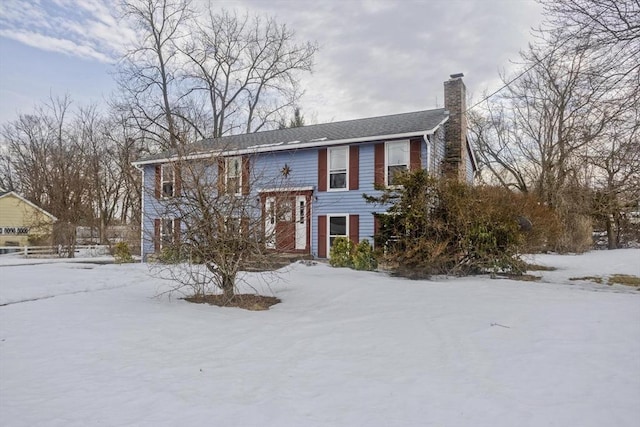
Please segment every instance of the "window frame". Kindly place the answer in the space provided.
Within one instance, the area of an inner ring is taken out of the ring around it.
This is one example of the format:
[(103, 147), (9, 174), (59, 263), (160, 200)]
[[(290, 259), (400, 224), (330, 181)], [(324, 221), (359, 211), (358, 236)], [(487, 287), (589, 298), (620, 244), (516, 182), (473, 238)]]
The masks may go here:
[(410, 171), (411, 157), (411, 151), (410, 140), (406, 139), (407, 140), (385, 141), (385, 171), (384, 169), (385, 176), (385, 185), (388, 187), (398, 187), (397, 183), (396, 185), (389, 182), (389, 166), (399, 166), (402, 164), (394, 165), (389, 165), (389, 147), (398, 145), (402, 144), (405, 146), (406, 160), (405, 167), (406, 165), (406, 171)]
[[(167, 245), (171, 245), (175, 244), (175, 218), (160, 218), (160, 251)], [(169, 229), (169, 234), (165, 233), (167, 228)], [(169, 224), (169, 227), (166, 225)]]
[[(176, 181), (175, 179), (176, 177), (175, 165), (172, 163), (163, 163), (161, 166), (160, 192), (161, 198), (166, 199), (175, 197)], [(165, 190), (165, 183), (171, 183), (171, 192), (169, 195)], [(166, 174), (165, 170), (171, 170), (171, 179), (166, 181), (165, 177), (165, 173)]]
[[(236, 195), (242, 195), (243, 175), (243, 161), (242, 156), (233, 156), (229, 157), (225, 157), (224, 162), (224, 186), (226, 193)], [(237, 161), (238, 166), (237, 176), (230, 176), (230, 163)], [(229, 179), (237, 179), (237, 187), (236, 191), (232, 192), (229, 189)]]
[[(336, 147), (327, 147), (327, 191), (339, 192), (340, 191), (349, 191), (349, 172), (350, 166), (349, 162), (350, 148), (349, 146), (340, 146)], [(341, 171), (344, 169), (334, 169), (334, 173), (344, 173), (345, 175), (344, 187), (336, 188), (331, 187), (331, 177), (332, 173), (331, 160), (331, 152), (344, 151), (345, 165), (344, 172)]]
[[(326, 245), (327, 251), (327, 256), (330, 252), (331, 248), (331, 237), (345, 237), (349, 240), (349, 222), (350, 224), (349, 217), (351, 215), (344, 213), (346, 214), (327, 214), (326, 217), (327, 229), (326, 231), (327, 235), (326, 239), (327, 239)], [(339, 234), (331, 234), (331, 218), (345, 218), (345, 235)]]

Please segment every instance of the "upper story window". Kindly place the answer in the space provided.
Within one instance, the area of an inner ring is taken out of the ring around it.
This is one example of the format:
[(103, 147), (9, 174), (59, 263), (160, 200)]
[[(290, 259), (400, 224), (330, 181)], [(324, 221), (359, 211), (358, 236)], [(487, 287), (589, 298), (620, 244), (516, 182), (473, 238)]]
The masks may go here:
[(404, 172), (409, 171), (410, 155), (410, 150), (409, 141), (392, 141), (386, 143), (385, 169), (386, 185), (396, 185), (398, 176)]
[(225, 159), (225, 186), (227, 193), (234, 194), (241, 194), (242, 188), (242, 158), (239, 156), (235, 157), (230, 157)]
[(174, 190), (175, 188), (175, 174), (174, 165), (170, 163), (162, 165), (161, 174), (161, 181), (162, 197), (173, 197), (175, 194)]
[(348, 147), (334, 147), (328, 149), (329, 157), (329, 189), (346, 189), (348, 180), (347, 178), (348, 164)]

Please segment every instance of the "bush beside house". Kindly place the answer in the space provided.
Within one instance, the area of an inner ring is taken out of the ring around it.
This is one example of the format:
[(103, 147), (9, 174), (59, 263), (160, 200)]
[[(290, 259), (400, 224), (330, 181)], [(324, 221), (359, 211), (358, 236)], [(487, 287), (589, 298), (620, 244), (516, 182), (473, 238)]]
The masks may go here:
[(425, 171), (420, 170), (400, 176), (398, 186), (386, 188), (379, 196), (365, 196), (368, 202), (388, 207), (386, 214), (378, 215), (379, 228), (375, 238), (376, 249), (379, 259), (398, 275), (413, 278), (422, 278), (437, 274), (463, 275), (493, 272), (521, 274), (526, 266), (519, 256), (522, 251), (553, 249), (562, 230), (558, 217), (551, 209), (543, 206), (530, 196), (517, 194), (503, 188), (484, 186), (475, 187), (458, 181), (437, 179)]

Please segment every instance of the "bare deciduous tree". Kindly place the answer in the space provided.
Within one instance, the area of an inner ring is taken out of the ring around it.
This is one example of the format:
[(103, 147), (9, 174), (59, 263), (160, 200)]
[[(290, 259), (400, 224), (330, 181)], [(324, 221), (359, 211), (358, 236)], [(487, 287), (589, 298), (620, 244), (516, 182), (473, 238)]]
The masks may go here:
[(11, 187), (39, 206), (50, 212), (59, 219), (56, 229), (56, 242), (72, 248), (76, 243), (75, 227), (84, 226), (99, 229), (99, 240), (101, 244), (109, 243), (106, 230), (117, 222), (126, 222), (131, 218), (129, 212), (134, 208), (137, 222), (139, 220), (140, 202), (136, 194), (140, 193), (139, 173), (132, 171), (131, 161), (140, 154), (139, 148), (140, 144), (127, 137), (126, 130), (120, 129), (121, 123), (98, 112), (95, 106), (83, 107), (75, 112), (71, 111), (71, 98), (51, 98), (48, 104), (37, 106), (33, 114), (21, 115), (15, 120), (4, 125), (1, 133), (5, 147), (1, 162), (6, 166), (2, 171), (2, 181), (11, 183)]
[[(252, 155), (228, 158), (214, 156), (197, 160), (182, 160), (185, 156), (178, 157), (173, 165), (180, 178), (175, 180), (177, 187), (175, 197), (163, 199), (160, 215), (168, 219), (159, 219), (161, 233), (153, 237), (162, 239), (156, 246), (159, 262), (152, 267), (158, 274), (172, 279), (174, 283), (171, 292), (186, 292), (197, 299), (221, 293), (224, 305), (236, 297), (239, 273), (248, 269), (270, 270), (276, 261), (270, 248), (277, 239), (295, 239), (295, 230), (282, 230), (275, 226), (277, 216), (295, 217), (295, 203), (287, 204), (285, 199), (272, 204), (266, 204), (265, 199), (248, 190), (259, 182), (261, 187), (267, 186), (277, 193), (276, 188), (286, 188), (286, 178), (275, 178), (259, 173), (253, 165)], [(291, 197), (283, 193), (282, 198)], [(158, 233), (157, 225), (154, 233)]]
[(251, 133), (270, 125), (275, 125), (282, 110), (293, 108), (301, 93), (298, 83), (298, 73), (311, 71), (317, 46), (311, 43), (296, 44), (294, 32), (270, 18), (242, 16), (226, 11), (215, 13), (210, 7), (204, 23), (200, 25), (190, 42), (184, 46), (183, 51), (190, 61), (190, 70), (187, 75), (193, 82), (193, 91), (203, 94), (208, 101), (213, 127), (210, 137), (218, 137), (231, 133)]
[(37, 107), (33, 115), (20, 115), (17, 120), (5, 124), (2, 130), (2, 135), (7, 151), (6, 155), (12, 172), (16, 189), (26, 197), (58, 218), (56, 229), (57, 241), (68, 248), (67, 255), (73, 256), (75, 245), (75, 227), (83, 221), (90, 221), (92, 214), (88, 196), (91, 188), (87, 183), (87, 178), (90, 174), (87, 156), (70, 115), (71, 99), (67, 96), (62, 98), (52, 98), (48, 104)]
[(629, 107), (616, 120), (609, 123), (605, 132), (599, 140), (584, 152), (585, 169), (589, 172), (585, 178), (594, 192), (595, 196), (593, 200), (593, 214), (607, 233), (607, 248), (616, 250), (623, 242), (623, 235), (630, 234), (630, 229), (632, 225), (630, 215), (638, 211), (640, 199), (640, 104), (637, 100), (629, 99)]
[(614, 76), (619, 77), (635, 74), (636, 83), (640, 69), (640, 63), (637, 58), (640, 57), (640, 1), (636, 0), (540, 0), (543, 6), (551, 28), (563, 28), (565, 38), (589, 48), (592, 52), (597, 52), (599, 56), (615, 65)]
[(124, 16), (134, 22), (139, 38), (122, 59), (117, 77), (124, 99), (119, 101), (121, 108), (128, 109), (139, 128), (154, 136), (157, 143), (164, 149), (176, 147), (181, 141), (175, 113), (183, 95), (178, 88), (178, 71), (181, 65), (177, 45), (187, 32), (186, 25), (191, 17), (188, 0), (127, 0), (123, 2)]
[(635, 0), (568, 0), (550, 1), (542, 0), (547, 14), (547, 26), (538, 33), (539, 40), (522, 54), (524, 72), (516, 79), (505, 83), (506, 90), (500, 97), (487, 103), (485, 111), (475, 111), (470, 121), (471, 131), (478, 146), (479, 159), (493, 180), (506, 186), (535, 193), (550, 205), (566, 211), (568, 225), (576, 215), (588, 213), (589, 202), (575, 196), (588, 187), (599, 194), (598, 206), (606, 205), (611, 216), (611, 206), (617, 206), (619, 199), (610, 196), (621, 188), (613, 184), (629, 170), (628, 181), (639, 172), (627, 150), (633, 145), (634, 131), (620, 131), (637, 126), (637, 101), (640, 89), (640, 64), (637, 60), (640, 45), (639, 28), (640, 4)]
[(119, 80), (123, 96), (113, 104), (130, 114), (133, 123), (155, 140), (162, 149), (174, 148), (183, 143), (206, 138), (214, 138), (233, 133), (248, 133), (275, 127), (284, 113), (294, 109), (302, 93), (298, 83), (300, 73), (311, 71), (317, 46), (311, 43), (296, 43), (294, 32), (270, 18), (243, 16), (226, 11), (216, 12), (211, 5), (203, 14), (191, 10), (188, 0), (127, 0), (125, 4), (125, 15), (135, 22), (142, 38), (127, 53), (120, 63)]

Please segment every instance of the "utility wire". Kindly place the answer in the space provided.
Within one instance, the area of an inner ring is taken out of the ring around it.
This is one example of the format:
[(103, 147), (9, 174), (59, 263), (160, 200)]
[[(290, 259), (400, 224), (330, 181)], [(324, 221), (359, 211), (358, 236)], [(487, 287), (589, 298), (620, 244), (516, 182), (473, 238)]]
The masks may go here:
[(510, 80), (502, 86), (473, 105), (465, 110), (465, 114), (466, 113), (477, 106), (486, 101), (492, 97), (506, 88), (517, 80), (524, 76), (528, 72), (548, 58), (570, 40), (568, 38), (557, 47), (553, 49), (543, 57), (538, 60), (515, 77)]

